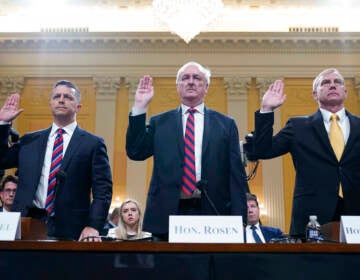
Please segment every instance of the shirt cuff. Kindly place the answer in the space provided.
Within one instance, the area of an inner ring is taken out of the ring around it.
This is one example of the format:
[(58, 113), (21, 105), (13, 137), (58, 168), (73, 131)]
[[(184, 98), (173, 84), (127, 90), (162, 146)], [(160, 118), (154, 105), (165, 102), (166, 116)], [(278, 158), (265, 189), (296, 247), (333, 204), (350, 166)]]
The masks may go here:
[(131, 115), (133, 116), (142, 115), (140, 114), (145, 114), (147, 110), (145, 109), (141, 109), (133, 107), (131, 111)]

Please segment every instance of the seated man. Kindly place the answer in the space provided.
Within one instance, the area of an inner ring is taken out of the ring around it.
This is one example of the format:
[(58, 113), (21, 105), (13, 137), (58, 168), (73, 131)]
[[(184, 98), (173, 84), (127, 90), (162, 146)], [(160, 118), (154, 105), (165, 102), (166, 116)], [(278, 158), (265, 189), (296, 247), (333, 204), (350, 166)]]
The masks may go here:
[(247, 202), (247, 224), (245, 232), (245, 243), (267, 243), (273, 238), (282, 238), (284, 233), (278, 228), (276, 228), (265, 226), (260, 225), (259, 218), (260, 211), (256, 195), (248, 193), (246, 194)]
[(17, 177), (16, 177), (12, 175), (7, 175), (3, 180), (1, 185), (0, 188), (0, 197), (2, 204), (0, 208), (0, 212), (10, 212), (14, 199), (17, 188), (18, 181)]
[(117, 227), (118, 225), (119, 220), (120, 216), (120, 207), (115, 207), (117, 208), (114, 208), (105, 224), (102, 235), (107, 235), (109, 230), (109, 229)]

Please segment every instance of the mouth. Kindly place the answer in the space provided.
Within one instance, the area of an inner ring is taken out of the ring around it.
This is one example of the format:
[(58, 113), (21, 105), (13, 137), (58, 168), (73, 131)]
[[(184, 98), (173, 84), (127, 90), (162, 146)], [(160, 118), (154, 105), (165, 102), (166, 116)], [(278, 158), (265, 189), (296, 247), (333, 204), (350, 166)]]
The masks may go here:
[(334, 91), (330, 91), (328, 94), (328, 96), (334, 95), (338, 96), (339, 95), (338, 92)]

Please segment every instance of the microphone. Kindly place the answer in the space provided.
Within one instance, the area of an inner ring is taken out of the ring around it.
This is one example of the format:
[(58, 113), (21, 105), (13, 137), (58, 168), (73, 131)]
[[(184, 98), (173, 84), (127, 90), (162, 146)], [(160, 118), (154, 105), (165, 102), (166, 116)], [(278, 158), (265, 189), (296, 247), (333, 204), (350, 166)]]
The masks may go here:
[(240, 141), (240, 149), (242, 162), (244, 166), (244, 168), (248, 167), (249, 171), (247, 175), (246, 173), (246, 169), (245, 172), (245, 178), (248, 182), (249, 181), (255, 177), (259, 163), (259, 161), (254, 154), (254, 150), (253, 146), (254, 144), (253, 137), (254, 137), (253, 133), (250, 133), (245, 136), (245, 141)]
[(10, 140), (12, 144), (16, 143), (18, 142), (20, 137), (18, 131), (16, 130), (12, 127), (11, 126), (9, 134), (10, 136)]
[(55, 175), (57, 184), (62, 183), (65, 181), (67, 174), (66, 172), (60, 169)]
[(209, 181), (201, 179), (197, 184), (197, 187), (205, 196), (210, 205), (216, 214), (216, 215), (220, 215), (218, 210), (217, 209), (215, 205), (209, 196), (206, 189), (208, 182)]

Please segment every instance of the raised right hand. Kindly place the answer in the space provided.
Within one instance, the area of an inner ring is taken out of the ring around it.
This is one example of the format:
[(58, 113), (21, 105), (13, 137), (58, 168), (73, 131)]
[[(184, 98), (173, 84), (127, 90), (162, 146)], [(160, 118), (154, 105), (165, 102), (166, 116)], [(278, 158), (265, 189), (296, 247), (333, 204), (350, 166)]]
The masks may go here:
[(9, 122), (10, 122), (16, 118), (23, 110), (24, 109), (18, 109), (20, 99), (20, 95), (18, 93), (14, 93), (7, 97), (7, 98), (3, 106), (0, 110), (0, 121)]
[(148, 75), (146, 75), (140, 79), (137, 90), (136, 89), (135, 98), (134, 107), (140, 109), (146, 109), (148, 105), (152, 99), (154, 94), (154, 91), (152, 83), (152, 77)]
[(284, 94), (283, 93), (284, 85), (283, 81), (279, 80), (276, 80), (275, 82), (271, 84), (262, 99), (261, 108), (261, 112), (271, 112), (273, 111), (284, 103), (286, 99), (286, 95)]

